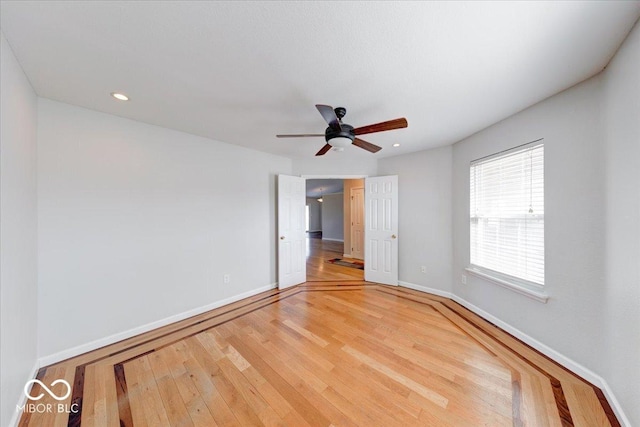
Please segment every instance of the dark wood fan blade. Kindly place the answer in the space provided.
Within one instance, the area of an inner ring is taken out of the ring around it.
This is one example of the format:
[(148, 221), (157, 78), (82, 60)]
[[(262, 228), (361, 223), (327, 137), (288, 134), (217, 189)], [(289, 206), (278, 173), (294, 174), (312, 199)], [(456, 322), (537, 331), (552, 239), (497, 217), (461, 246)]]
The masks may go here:
[(275, 137), (282, 138), (290, 138), (309, 137), (323, 137), (326, 135), (324, 134), (279, 134)]
[(317, 104), (316, 107), (325, 120), (332, 129), (338, 130), (342, 130), (339, 119), (336, 115), (334, 110), (331, 106), (319, 104)]
[(363, 140), (358, 138), (354, 138), (352, 144), (366, 150), (370, 152), (375, 153), (381, 150), (382, 149), (381, 147)]
[(332, 147), (331, 145), (327, 143), (316, 153), (316, 156), (320, 156), (323, 155), (329, 151)]
[(391, 130), (395, 129), (404, 128), (408, 127), (408, 122), (404, 117), (396, 119), (379, 123), (360, 127), (353, 130), (355, 135), (360, 135)]

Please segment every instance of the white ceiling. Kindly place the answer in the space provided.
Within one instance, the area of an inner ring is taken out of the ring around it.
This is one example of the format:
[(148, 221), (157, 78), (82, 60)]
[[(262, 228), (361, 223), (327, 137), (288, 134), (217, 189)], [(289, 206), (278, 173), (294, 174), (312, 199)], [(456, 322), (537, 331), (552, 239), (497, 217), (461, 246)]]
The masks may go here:
[[(324, 143), (323, 138), (275, 139), (276, 133), (322, 133), (326, 126), (313, 104), (321, 103), (348, 108), (344, 121), (356, 127), (399, 117), (407, 117), (409, 128), (365, 136), (365, 140), (384, 147), (377, 155), (351, 146), (341, 153), (331, 151), (324, 157), (341, 156), (356, 160), (371, 156), (378, 158), (450, 144), (602, 71), (640, 15), (639, 1), (441, 2), (323, 2), (275, 2), (171, 1), (121, 2), (1, 1), (1, 29), (39, 96), (289, 157), (312, 157)], [(108, 94), (120, 90), (132, 97), (129, 103), (116, 102)], [(403, 145), (392, 149), (394, 141)]]
[(344, 189), (344, 179), (306, 179), (306, 197), (319, 197), (323, 195), (330, 194), (342, 193)]

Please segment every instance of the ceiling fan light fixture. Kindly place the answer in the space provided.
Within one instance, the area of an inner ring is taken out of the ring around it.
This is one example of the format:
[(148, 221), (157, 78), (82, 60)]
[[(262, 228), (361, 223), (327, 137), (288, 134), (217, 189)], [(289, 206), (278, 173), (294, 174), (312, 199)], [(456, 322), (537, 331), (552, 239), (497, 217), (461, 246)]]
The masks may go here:
[(350, 146), (352, 143), (352, 139), (348, 137), (344, 136), (337, 136), (328, 140), (327, 143), (331, 145), (332, 147), (337, 148), (344, 148)]

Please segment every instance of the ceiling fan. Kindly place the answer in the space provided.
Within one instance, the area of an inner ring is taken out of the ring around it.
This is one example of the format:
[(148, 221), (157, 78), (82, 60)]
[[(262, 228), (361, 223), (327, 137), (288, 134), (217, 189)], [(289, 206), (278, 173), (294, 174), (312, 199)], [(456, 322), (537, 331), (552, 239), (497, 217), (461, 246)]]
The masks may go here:
[(329, 125), (323, 134), (280, 134), (275, 136), (279, 138), (318, 137), (324, 136), (326, 143), (316, 154), (317, 157), (323, 155), (333, 147), (340, 151), (352, 144), (373, 153), (378, 152), (382, 147), (376, 145), (363, 140), (356, 136), (372, 133), (404, 128), (408, 126), (406, 118), (400, 118), (375, 124), (355, 128), (349, 124), (342, 123), (342, 119), (346, 114), (346, 109), (342, 107), (333, 108), (327, 105), (317, 104), (316, 107), (324, 119)]

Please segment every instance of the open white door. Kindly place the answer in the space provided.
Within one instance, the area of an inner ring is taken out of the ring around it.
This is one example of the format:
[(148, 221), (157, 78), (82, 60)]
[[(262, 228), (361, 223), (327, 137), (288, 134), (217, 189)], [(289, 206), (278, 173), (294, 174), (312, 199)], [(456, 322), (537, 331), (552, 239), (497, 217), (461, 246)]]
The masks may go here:
[(306, 282), (306, 245), (305, 222), (305, 179), (293, 176), (279, 175), (278, 180), (278, 285), (281, 290), (301, 283)]
[(365, 280), (373, 282), (397, 286), (398, 280), (398, 178), (394, 176), (372, 177), (365, 179), (365, 198), (366, 210), (365, 233)]

